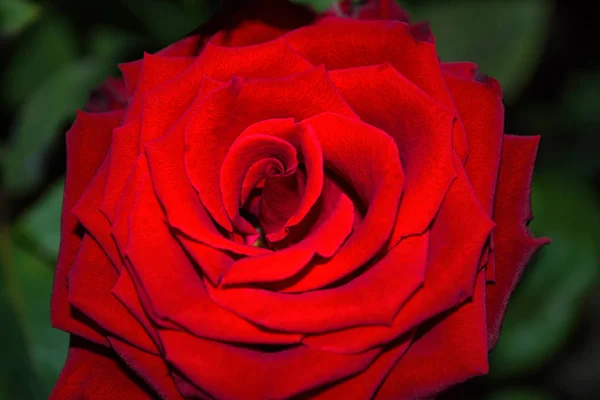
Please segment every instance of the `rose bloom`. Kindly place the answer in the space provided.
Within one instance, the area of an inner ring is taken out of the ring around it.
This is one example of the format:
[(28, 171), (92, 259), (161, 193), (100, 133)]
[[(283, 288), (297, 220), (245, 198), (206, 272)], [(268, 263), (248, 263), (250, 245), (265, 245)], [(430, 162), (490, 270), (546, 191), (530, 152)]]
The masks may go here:
[(285, 1), (249, 1), (235, 12), (223, 14), (198, 32), (154, 54), (120, 66), (124, 78), (105, 81), (87, 112), (80, 112), (67, 135), (67, 171), (62, 220), (62, 237), (52, 300), (52, 325), (71, 333), (69, 356), (52, 394), (52, 399), (409, 399), (434, 397), (446, 388), (488, 371), (488, 352), (496, 343), (508, 299), (527, 261), (546, 240), (532, 238), (526, 224), (531, 220), (530, 185), (538, 138), (504, 135), (501, 89), (495, 80), (480, 73), (473, 63), (439, 63), (432, 33), (422, 24), (412, 25), (393, 0), (371, 1), (353, 8), (347, 1), (320, 16)]

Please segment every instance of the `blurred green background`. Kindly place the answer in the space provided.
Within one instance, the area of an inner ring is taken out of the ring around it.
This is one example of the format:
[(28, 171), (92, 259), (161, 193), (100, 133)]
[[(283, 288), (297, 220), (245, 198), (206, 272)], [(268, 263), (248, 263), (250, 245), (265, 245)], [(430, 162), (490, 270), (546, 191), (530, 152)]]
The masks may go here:
[[(528, 135), (542, 134), (533, 193), (535, 220), (531, 225), (535, 233), (553, 238), (553, 244), (542, 250), (526, 272), (511, 302), (499, 345), (491, 355), (491, 374), (450, 391), (448, 397), (503, 400), (593, 399), (600, 393), (600, 206), (600, 160), (598, 149), (600, 142), (600, 63), (594, 58), (596, 50), (594, 10), (566, 0), (483, 0), (479, 1), (415, 0), (402, 2), (416, 20), (430, 20), (441, 59), (445, 61), (467, 60), (477, 62), (484, 73), (497, 77), (505, 90), (506, 132)], [(116, 63), (139, 58), (144, 50), (152, 52), (192, 31), (219, 8), (219, 1), (197, 0), (106, 0), (102, 2), (69, 0), (42, 1), (26, 0), (0, 0), (0, 43), (2, 50), (0, 81), (0, 102), (3, 127), (0, 134), (0, 327), (0, 399), (45, 399), (65, 360), (68, 336), (49, 327), (49, 302), (54, 264), (57, 254), (65, 157), (64, 133), (74, 118), (76, 109), (83, 107), (93, 88), (109, 74), (117, 75)], [(295, 0), (321, 10), (328, 7), (332, 0)]]

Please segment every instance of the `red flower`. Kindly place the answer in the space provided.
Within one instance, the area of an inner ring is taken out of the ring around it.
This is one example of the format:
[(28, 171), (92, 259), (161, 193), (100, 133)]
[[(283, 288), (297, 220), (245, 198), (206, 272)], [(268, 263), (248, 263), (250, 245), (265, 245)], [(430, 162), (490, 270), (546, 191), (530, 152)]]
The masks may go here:
[(140, 61), (121, 65), (128, 99), (124, 108), (102, 113), (80, 113), (67, 136), (68, 158), (61, 245), (52, 303), (52, 324), (73, 334), (68, 359), (52, 398), (277, 399), (289, 398), (340, 399), (408, 399), (433, 396), (449, 386), (488, 371), (488, 351), (495, 344), (507, 300), (527, 260), (544, 241), (532, 237), (526, 226), (531, 217), (529, 190), (538, 138), (504, 135), (501, 90), (494, 79), (482, 76), (472, 63), (439, 63), (432, 36), (424, 25), (411, 26), (393, 1), (371, 1), (358, 10), (336, 9), (368, 20), (355, 20), (338, 16), (316, 16), (285, 2), (251, 2), (212, 34), (198, 33)]

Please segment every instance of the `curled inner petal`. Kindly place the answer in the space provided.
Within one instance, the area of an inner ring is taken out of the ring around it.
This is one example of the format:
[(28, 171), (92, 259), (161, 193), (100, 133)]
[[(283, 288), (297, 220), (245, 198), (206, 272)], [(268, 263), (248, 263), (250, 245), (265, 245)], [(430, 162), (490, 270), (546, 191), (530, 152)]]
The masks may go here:
[(220, 182), (221, 193), (223, 198), (223, 203), (231, 221), (240, 230), (247, 233), (255, 233), (254, 229), (249, 222), (244, 220), (240, 217), (239, 210), (241, 204), (241, 191), (245, 175), (252, 165), (259, 161), (267, 159), (271, 161), (271, 166), (279, 162), (284, 168), (283, 172), (276, 169), (269, 170), (276, 176), (293, 174), (296, 170), (298, 165), (296, 149), (287, 142), (272, 136), (256, 134), (256, 135), (240, 137), (231, 147), (221, 167)]

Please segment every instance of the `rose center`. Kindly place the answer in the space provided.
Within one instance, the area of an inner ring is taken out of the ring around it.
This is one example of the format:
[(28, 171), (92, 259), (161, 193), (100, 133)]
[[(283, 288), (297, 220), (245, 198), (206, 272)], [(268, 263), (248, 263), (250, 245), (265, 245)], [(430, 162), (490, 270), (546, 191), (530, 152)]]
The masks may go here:
[(271, 171), (270, 176), (259, 182), (254, 186), (239, 214), (257, 230), (258, 235), (250, 235), (245, 239), (246, 243), (259, 247), (271, 248), (272, 243), (282, 239), (287, 235), (286, 223), (297, 210), (305, 191), (305, 172), (301, 167), (289, 174), (282, 174), (282, 171), (274, 167)]

